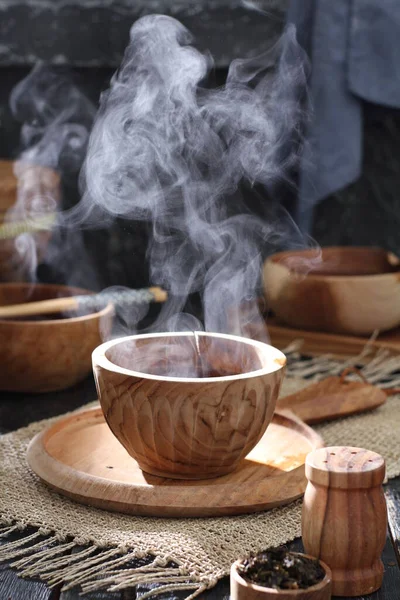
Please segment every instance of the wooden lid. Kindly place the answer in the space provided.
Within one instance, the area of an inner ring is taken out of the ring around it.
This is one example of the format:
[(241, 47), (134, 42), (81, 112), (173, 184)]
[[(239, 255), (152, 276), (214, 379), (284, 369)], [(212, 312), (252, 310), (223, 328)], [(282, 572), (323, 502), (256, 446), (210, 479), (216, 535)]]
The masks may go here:
[(368, 488), (378, 486), (382, 484), (385, 476), (385, 462), (382, 456), (372, 451), (360, 448), (343, 446), (334, 446), (332, 447), (318, 449), (308, 454), (306, 461), (306, 476), (309, 481), (326, 487), (347, 489)]

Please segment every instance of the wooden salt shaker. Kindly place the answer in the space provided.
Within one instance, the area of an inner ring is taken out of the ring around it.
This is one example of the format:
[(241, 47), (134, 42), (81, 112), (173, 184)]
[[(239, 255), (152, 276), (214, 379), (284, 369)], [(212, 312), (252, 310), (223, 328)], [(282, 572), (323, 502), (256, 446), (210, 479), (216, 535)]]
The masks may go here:
[(386, 503), (382, 487), (385, 474), (385, 461), (379, 454), (365, 449), (341, 446), (317, 449), (307, 456), (306, 465), (306, 474), (308, 481), (303, 503), (302, 524), (302, 534), (304, 547), (307, 553), (322, 560), (332, 569), (332, 594), (339, 596), (357, 596), (372, 593), (381, 586), (383, 577), (383, 564), (380, 557), (386, 541), (387, 517)]

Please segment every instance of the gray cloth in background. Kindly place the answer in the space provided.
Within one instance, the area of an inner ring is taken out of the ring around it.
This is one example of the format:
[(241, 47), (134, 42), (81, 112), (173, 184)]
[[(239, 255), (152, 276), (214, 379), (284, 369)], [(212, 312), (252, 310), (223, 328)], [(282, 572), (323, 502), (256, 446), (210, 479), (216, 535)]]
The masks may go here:
[(311, 229), (314, 206), (322, 199), (354, 182), (361, 175), (362, 155), (362, 120), (363, 100), (395, 108), (400, 108), (400, 0), (290, 0), (288, 20), (296, 25), (298, 40), (309, 55), (311, 63), (310, 98), (312, 105), (312, 118), (306, 134), (306, 142), (300, 169), (298, 200), (296, 219), (304, 232), (308, 233)]

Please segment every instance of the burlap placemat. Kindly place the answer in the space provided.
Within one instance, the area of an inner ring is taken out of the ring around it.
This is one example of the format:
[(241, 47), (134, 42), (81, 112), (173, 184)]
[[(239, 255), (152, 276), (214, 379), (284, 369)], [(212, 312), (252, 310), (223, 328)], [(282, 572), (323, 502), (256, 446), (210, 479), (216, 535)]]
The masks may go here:
[[(143, 595), (142, 599), (171, 590), (187, 590), (187, 600), (194, 598), (229, 573), (231, 563), (244, 554), (292, 540), (301, 534), (301, 501), (270, 511), (246, 516), (192, 519), (169, 519), (127, 516), (103, 511), (78, 504), (50, 491), (28, 468), (25, 458), (27, 445), (34, 435), (56, 420), (48, 419), (0, 437), (0, 520), (4, 542), (0, 547), (0, 560), (10, 561), (25, 576), (38, 576), (52, 585), (65, 582), (65, 589), (80, 584), (84, 592), (106, 589), (113, 591), (143, 583), (161, 583), (159, 588)], [(400, 395), (388, 397), (387, 403), (374, 412), (329, 423), (316, 428), (328, 445), (349, 445), (366, 447), (383, 455), (387, 463), (387, 477), (400, 475)], [(289, 357), (288, 375), (281, 393), (285, 395), (297, 391), (312, 381), (341, 371), (344, 365), (326, 357), (300, 362), (295, 354)], [(365, 377), (383, 387), (399, 386), (400, 358), (388, 358), (382, 353), (363, 370)], [(15, 530), (25, 531), (30, 525), (39, 529), (34, 533), (26, 533), (19, 541), (6, 542), (7, 535)], [(143, 559), (142, 566), (132, 566), (132, 559)]]

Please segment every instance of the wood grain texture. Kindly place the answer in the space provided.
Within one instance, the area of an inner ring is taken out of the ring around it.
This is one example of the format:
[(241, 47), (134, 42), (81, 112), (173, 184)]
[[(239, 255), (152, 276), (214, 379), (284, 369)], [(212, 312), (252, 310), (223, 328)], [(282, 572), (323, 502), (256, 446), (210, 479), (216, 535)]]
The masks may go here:
[(102, 508), (131, 514), (180, 517), (229, 515), (260, 511), (290, 502), (304, 493), (305, 485), (304, 464), (307, 454), (314, 449), (322, 446), (322, 439), (293, 415), (276, 413), (272, 423), (259, 443), (233, 473), (217, 478), (202, 480), (181, 480), (161, 478), (144, 473), (114, 437), (105, 422), (102, 411), (98, 408), (62, 419), (34, 438), (29, 447), (27, 458), (30, 466), (42, 480), (61, 493), (81, 502)]
[(267, 324), (268, 330), (272, 344), (278, 348), (284, 349), (295, 340), (302, 340), (301, 351), (304, 355), (318, 355), (329, 354), (336, 358), (343, 359), (358, 356), (365, 348), (367, 344), (370, 350), (369, 357), (373, 356), (379, 350), (384, 349), (393, 355), (399, 356), (400, 352), (400, 328), (396, 328), (389, 332), (383, 332), (375, 339), (371, 340), (367, 337), (358, 336), (342, 335), (307, 330), (290, 327), (279, 322), (276, 317), (270, 316), (267, 319)]
[[(2, 593), (1, 598), (13, 600), (68, 600), (83, 600), (78, 587), (59, 594), (57, 589), (50, 590), (41, 582), (29, 580), (20, 580), (14, 571), (7, 569), (7, 577), (0, 570), (0, 589)], [(382, 557), (385, 568), (385, 573), (381, 590), (367, 597), (370, 600), (398, 600), (398, 591), (400, 587), (400, 570), (390, 538), (388, 535)], [(138, 600), (151, 589), (157, 590), (158, 584), (143, 584), (135, 588), (131, 588), (118, 592), (108, 592), (104, 591), (86, 595), (89, 600)], [(229, 577), (225, 577), (218, 582), (215, 587), (205, 592), (199, 596), (199, 600), (230, 600), (230, 584)], [(162, 595), (163, 600), (182, 600), (187, 593), (170, 592)], [(304, 551), (300, 538), (287, 545), (289, 550), (299, 552)], [(391, 481), (389, 485), (395, 489), (397, 480)], [(48, 597), (43, 591), (47, 590)]]
[(348, 447), (330, 447), (317, 450), (308, 455), (306, 463), (306, 474), (308, 483), (303, 502), (302, 525), (302, 537), (306, 552), (323, 560), (332, 569), (333, 594), (339, 596), (358, 596), (371, 593), (381, 587), (383, 575), (383, 564), (381, 560), (381, 554), (385, 544), (387, 525), (386, 505), (382, 485), (385, 473), (385, 466), (383, 458), (374, 452), (358, 448)]
[[(18, 576), (16, 571), (8, 567), (7, 564), (0, 564), (0, 600), (59, 600), (59, 585), (51, 589), (44, 583), (37, 580), (27, 579), (23, 579)], [(0, 545), (8, 541), (18, 540), (21, 534), (15, 533), (7, 537), (0, 539)]]
[(382, 585), (375, 593), (368, 597), (369, 600), (398, 600), (400, 587), (400, 570), (399, 565), (393, 545), (389, 535), (388, 534), (382, 556), (382, 560), (384, 565), (384, 575)]
[(58, 600), (59, 597), (58, 590), (51, 590), (42, 582), (23, 579), (19, 577), (16, 572), (8, 568), (0, 567), (0, 598), (3, 600)]
[[(384, 565), (384, 576), (382, 586), (379, 590), (369, 595), (360, 597), (360, 600), (398, 600), (400, 587), (400, 570), (399, 565), (396, 559), (392, 543), (389, 534), (386, 538), (386, 543), (383, 551), (382, 558)], [(304, 552), (304, 548), (300, 537), (287, 545), (289, 550), (300, 552)], [(391, 487), (395, 480), (391, 480), (388, 485)], [(347, 599), (352, 596), (343, 596)]]
[(269, 305), (278, 318), (292, 327), (309, 330), (360, 335), (372, 334), (376, 330), (385, 331), (400, 326), (400, 276), (398, 259), (380, 249), (374, 248), (324, 248), (320, 251), (298, 251), (278, 253), (269, 258), (264, 265), (264, 287)]
[(345, 381), (340, 377), (332, 376), (310, 385), (296, 393), (279, 399), (276, 407), (291, 410), (306, 423), (313, 424), (371, 410), (383, 404), (386, 400), (386, 393), (377, 387), (363, 382)]
[[(100, 401), (107, 423), (116, 437), (146, 473), (167, 477), (201, 479), (222, 475), (232, 471), (260, 440), (272, 418), (284, 373), (286, 359), (282, 353), (268, 345), (238, 337), (219, 334), (198, 333), (198, 342), (201, 347), (198, 354), (194, 348), (194, 336), (190, 333), (134, 336), (114, 340), (97, 348), (93, 354), (93, 368)], [(194, 376), (170, 376), (179, 366), (179, 372), (190, 373), (192, 355)], [(200, 368), (206, 377), (197, 376)], [(210, 368), (216, 374), (207, 377)]]
[[(116, 592), (99, 591), (88, 593), (83, 596), (80, 588), (72, 588), (72, 589), (61, 592), (59, 600), (82, 600), (83, 597), (85, 600), (124, 600), (129, 597), (124, 595), (122, 591)], [(131, 599), (133, 600), (137, 598), (136, 593), (135, 595), (131, 595)]]
[(324, 569), (326, 574), (323, 580), (317, 584), (307, 589), (291, 590), (279, 590), (268, 588), (245, 581), (237, 572), (237, 568), (239, 561), (232, 564), (230, 578), (231, 600), (330, 600), (332, 591), (331, 573), (329, 567), (321, 561), (320, 562)]
[[(32, 421), (57, 415), (73, 409), (95, 398), (94, 383), (88, 379), (74, 387), (64, 391), (40, 395), (40, 403), (32, 402), (32, 395), (25, 393), (0, 393), (0, 427), (5, 431), (9, 431), (25, 425)], [(59, 595), (53, 595), (57, 590), (48, 591), (50, 599), (45, 596), (41, 597), (42, 590), (47, 588), (42, 582), (29, 580), (22, 580), (19, 588), (20, 579), (15, 571), (11, 570), (6, 565), (2, 567), (7, 570), (7, 574), (0, 572), (0, 598), (15, 600), (56, 600)], [(382, 558), (385, 570), (382, 587), (372, 595), (368, 596), (368, 600), (399, 600), (400, 578), (400, 570), (394, 548), (388, 536)], [(400, 504), (400, 477), (389, 481), (385, 488), (389, 512), (389, 516), (393, 511), (393, 519), (389, 518), (392, 531), (392, 524), (397, 522), (397, 531), (400, 531), (398, 525), (400, 517), (395, 517), (397, 508)], [(218, 582), (216, 586), (200, 595), (198, 600), (229, 600), (229, 578), (225, 577)], [(136, 588), (124, 590), (121, 594), (121, 600), (138, 600), (152, 587), (157, 588), (153, 585), (141, 585)], [(160, 596), (164, 600), (182, 600), (183, 594), (171, 592)], [(300, 539), (288, 544), (290, 550), (302, 552), (303, 548)], [(69, 592), (68, 600), (83, 600), (77, 588)], [(115, 595), (104, 592), (104, 600), (115, 600)], [(30, 587), (20, 588), (29, 583)], [(392, 511), (391, 502), (395, 503)]]
[[(25, 320), (0, 320), (0, 390), (35, 393), (65, 389), (84, 379), (91, 371), (91, 353), (101, 342), (103, 336), (110, 330), (113, 311), (111, 304), (101, 311), (80, 317), (50, 320), (29, 321)], [(0, 284), (0, 305), (56, 297), (60, 294), (64, 295), (82, 293), (86, 291), (57, 285), (16, 283)]]
[(397, 478), (390, 482), (386, 487), (385, 494), (387, 503), (388, 515), (388, 521), (390, 533), (392, 538), (397, 558), (400, 565), (400, 478)]

